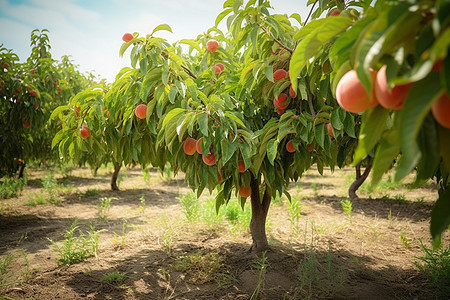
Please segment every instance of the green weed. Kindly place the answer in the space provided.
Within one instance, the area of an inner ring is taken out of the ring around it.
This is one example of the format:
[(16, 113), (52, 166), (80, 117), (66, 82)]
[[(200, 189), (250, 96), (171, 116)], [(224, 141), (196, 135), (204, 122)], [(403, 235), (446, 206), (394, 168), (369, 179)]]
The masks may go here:
[(423, 243), (421, 239), (419, 239), (420, 244), (425, 256), (415, 257), (419, 262), (414, 262), (415, 266), (419, 269), (422, 274), (429, 279), (430, 283), (430, 287), (436, 294), (439, 299), (450, 299), (450, 247), (445, 248), (431, 249), (426, 247)]
[(103, 198), (99, 198), (99, 204), (97, 207), (97, 217), (101, 220), (106, 220), (107, 218), (108, 213), (110, 209), (111, 201), (116, 200), (118, 200), (118, 198), (114, 197), (101, 197)]
[(178, 258), (173, 266), (176, 271), (181, 271), (186, 273), (187, 280), (192, 283), (201, 284), (215, 280), (219, 278), (219, 274), (221, 274), (220, 270), (223, 266), (222, 259), (217, 252), (212, 252), (205, 254), (200, 252), (192, 254)]
[(187, 194), (179, 196), (179, 200), (184, 214), (185, 214), (186, 218), (189, 222), (191, 222), (197, 219), (199, 215), (199, 211), (200, 205), (197, 197), (196, 194), (191, 191), (190, 190)]
[(115, 232), (113, 235), (113, 242), (120, 245), (125, 245), (126, 235), (126, 231), (128, 227), (128, 223), (126, 219), (123, 222), (122, 227), (122, 231), (121, 235), (116, 234)]
[(43, 205), (47, 203), (43, 194), (41, 193), (29, 193), (31, 194), (27, 194), (27, 196), (29, 200), (25, 205), (34, 207), (39, 205)]
[(290, 231), (292, 236), (297, 238), (300, 231), (299, 223), (301, 208), (301, 204), (298, 198), (300, 197), (296, 196), (292, 197), (290, 202), (289, 203), (289, 213)]
[(140, 201), (141, 205), (140, 204), (139, 208), (141, 211), (143, 215), (145, 212), (145, 208), (146, 200), (144, 196), (143, 195), (140, 197)]
[(400, 235), (400, 239), (401, 241), (405, 247), (405, 248), (409, 249), (411, 246), (407, 237), (406, 238), (406, 233), (402, 230), (401, 234)]
[(1, 199), (5, 199), (17, 196), (19, 192), (23, 191), (23, 189), (26, 184), (26, 179), (24, 178), (16, 179), (4, 178), (3, 182), (0, 183), (0, 197)]
[(250, 299), (258, 299), (263, 291), (264, 290), (265, 278), (266, 270), (269, 265), (268, 264), (267, 257), (266, 255), (267, 251), (263, 251), (260, 258), (255, 262), (254, 267), (257, 270), (258, 274), (258, 279), (256, 287), (252, 294)]
[[(94, 226), (90, 226), (90, 231), (86, 234), (81, 231), (78, 226), (78, 221), (75, 219), (69, 228), (64, 235), (65, 239), (61, 242), (57, 243), (50, 239), (49, 240), (54, 247), (55, 251), (59, 254), (59, 258), (57, 260), (59, 264), (66, 265), (74, 264), (82, 261), (92, 256), (98, 257), (97, 256), (99, 246), (98, 242), (99, 236), (102, 231), (95, 231), (93, 227)], [(78, 236), (75, 235), (78, 233)]]
[(126, 278), (127, 277), (126, 273), (110, 272), (112, 273), (108, 273), (103, 276), (102, 277), (102, 281), (105, 282), (112, 284), (122, 284)]
[(101, 193), (101, 191), (97, 189), (89, 189), (82, 195), (86, 197), (95, 196)]
[(346, 199), (344, 200), (342, 200), (341, 203), (343, 210), (345, 214), (351, 223), (352, 219), (352, 202), (350, 200)]

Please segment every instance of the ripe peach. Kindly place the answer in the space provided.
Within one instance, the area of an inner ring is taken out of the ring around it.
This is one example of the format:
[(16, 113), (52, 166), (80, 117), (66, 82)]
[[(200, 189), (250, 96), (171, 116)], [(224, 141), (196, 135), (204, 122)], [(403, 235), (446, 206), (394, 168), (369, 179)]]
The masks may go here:
[(23, 125), (24, 127), (24, 128), (28, 129), (30, 127), (30, 123), (29, 120), (26, 120)]
[(90, 136), (90, 132), (88, 127), (85, 123), (80, 130), (80, 133), (81, 137), (85, 139), (89, 137)]
[(326, 124), (328, 133), (332, 138), (334, 138), (334, 134), (332, 129), (332, 125), (329, 123)]
[[(373, 91), (371, 100), (367, 92), (359, 79), (355, 70), (351, 70), (342, 76), (338, 84), (336, 90), (336, 98), (339, 105), (347, 111), (355, 113), (359, 113), (364, 111), (369, 108), (374, 107), (379, 104), (378, 103)], [(372, 82), (375, 82), (376, 72), (371, 72)]]
[(215, 156), (211, 151), (207, 156), (203, 155), (202, 154), (202, 158), (203, 162), (209, 166), (211, 166), (215, 164)]
[(147, 106), (146, 104), (139, 104), (135, 109), (135, 115), (140, 119), (144, 119), (146, 118)]
[(130, 33), (125, 33), (122, 38), (122, 39), (124, 42), (128, 42), (130, 41), (135, 37)]
[(289, 91), (289, 95), (291, 98), (295, 98), (296, 97), (296, 93), (293, 89), (292, 85), (290, 85)]
[(198, 141), (197, 139), (196, 146), (196, 150), (199, 154), (203, 154), (201, 147), (201, 143), (203, 138), (202, 136)]
[(213, 39), (209, 40), (206, 44), (206, 48), (209, 52), (214, 53), (219, 48), (219, 44), (216, 40)]
[(380, 104), (384, 107), (388, 109), (399, 110), (401, 109), (412, 85), (412, 83), (401, 85), (394, 86), (390, 91), (387, 83), (386, 72), (386, 64), (377, 72), (376, 80), (374, 85), (374, 89), (376, 98)]
[(225, 66), (221, 63), (216, 63), (214, 67), (215, 73), (215, 75), (219, 75), (225, 68)]
[(238, 169), (239, 173), (241, 173), (245, 172), (246, 169), (245, 164), (243, 160), (239, 160), (238, 163)]
[(292, 140), (289, 140), (286, 144), (286, 148), (288, 152), (292, 153), (296, 151)]
[(183, 147), (183, 151), (184, 149), (185, 154), (189, 155), (193, 155), (196, 151), (196, 140), (190, 137), (188, 137), (185, 141)]
[(22, 164), (22, 161), (19, 159), (17, 159), (16, 162), (19, 166), (20, 165)]
[(274, 98), (273, 105), (274, 103), (275, 108), (284, 110), (288, 107), (289, 103), (283, 103), (287, 100), (288, 96), (287, 94), (282, 93), (280, 94), (279, 94), (278, 98)]
[(276, 70), (273, 74), (273, 77), (275, 81), (278, 81), (286, 77), (287, 76), (287, 72), (286, 71), (282, 69), (280, 69)]
[(440, 72), (442, 69), (443, 64), (443, 60), (440, 60), (436, 62), (435, 63), (433, 66), (431, 71), (434, 72)]
[(34, 69), (30, 69), (30, 73), (35, 74), (36, 72), (37, 71), (33, 68)]
[(4, 69), (7, 69), (8, 71), (9, 67), (8, 63), (4, 62), (6, 63), (2, 63), (4, 64), (2, 65)]
[(36, 110), (38, 109), (39, 105), (39, 104), (36, 100), (35, 105), (36, 106), (34, 106)]
[(283, 109), (281, 109), (277, 108), (277, 113), (280, 115), (284, 114), (285, 110)]
[(250, 187), (242, 186), (239, 189), (239, 195), (244, 198), (245, 198), (249, 197), (251, 192), (251, 188)]
[(333, 9), (335, 10), (331, 11), (330, 16), (339, 16), (340, 15), (340, 11), (337, 9)]
[(437, 122), (442, 126), (450, 129), (450, 96), (446, 93), (444, 93), (432, 106), (431, 110), (434, 117)]
[(30, 93), (31, 96), (36, 97), (37, 93), (35, 90), (31, 90)]

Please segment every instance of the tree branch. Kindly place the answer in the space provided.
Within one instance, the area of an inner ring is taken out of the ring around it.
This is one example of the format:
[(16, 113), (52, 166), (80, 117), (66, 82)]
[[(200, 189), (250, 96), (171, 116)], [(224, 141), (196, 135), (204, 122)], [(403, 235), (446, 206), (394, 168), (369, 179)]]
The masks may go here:
[(318, 1), (316, 0), (313, 4), (310, 11), (309, 12), (309, 13), (304, 23), (303, 22), (303, 27), (306, 25), (309, 19), (312, 14), (314, 7)]
[(193, 73), (190, 69), (183, 65), (180, 66), (189, 74), (189, 75), (195, 79), (197, 79), (197, 76), (194, 74)]
[(272, 38), (274, 42), (276, 42), (279, 46), (288, 51), (292, 54), (293, 52), (293, 50), (289, 48), (285, 45), (279, 40), (272, 35), (265, 27), (259, 24), (258, 24), (260, 28)]

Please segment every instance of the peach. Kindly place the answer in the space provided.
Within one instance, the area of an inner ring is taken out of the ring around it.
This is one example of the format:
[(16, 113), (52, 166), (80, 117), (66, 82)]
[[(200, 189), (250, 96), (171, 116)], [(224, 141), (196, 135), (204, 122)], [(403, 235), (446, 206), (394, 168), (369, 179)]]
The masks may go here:
[(221, 63), (216, 63), (214, 67), (215, 75), (219, 75), (225, 68), (225, 66)]
[(197, 141), (194, 139), (190, 137), (188, 137), (185, 141), (183, 145), (183, 149), (185, 154), (189, 155), (193, 155), (196, 151), (196, 145)]
[(130, 33), (125, 33), (122, 38), (122, 39), (124, 42), (128, 42), (130, 41), (135, 37)]
[(404, 102), (412, 86), (412, 83), (401, 85), (394, 86), (390, 91), (387, 83), (386, 72), (387, 65), (384, 65), (377, 73), (376, 79), (374, 87), (376, 99), (378, 100), (379, 104), (388, 109), (399, 110), (403, 107)]
[(278, 98), (274, 98), (273, 103), (275, 107), (275, 108), (284, 110), (288, 107), (289, 103), (283, 103), (287, 100), (288, 96), (287, 94), (282, 93), (280, 94), (279, 94)]
[(147, 106), (148, 105), (143, 104), (139, 104), (135, 109), (135, 115), (140, 119), (144, 119), (146, 118)]
[(286, 71), (282, 69), (280, 69), (276, 70), (273, 74), (273, 77), (275, 81), (278, 81), (286, 77), (287, 76), (287, 72)]
[(209, 166), (211, 166), (215, 164), (215, 156), (211, 151), (209, 154), (205, 156), (206, 155), (202, 155), (202, 158), (203, 162)]
[(245, 164), (243, 160), (239, 160), (238, 163), (238, 169), (239, 173), (241, 173), (245, 172), (246, 169)]
[(437, 122), (442, 126), (446, 128), (450, 129), (450, 96), (446, 93), (444, 93), (432, 106), (431, 110), (434, 117)]
[(250, 187), (242, 186), (239, 189), (239, 195), (244, 198), (245, 198), (249, 197), (251, 192), (251, 188)]
[[(339, 105), (347, 111), (355, 113), (359, 113), (364, 111), (369, 108), (377, 106), (378, 102), (374, 92), (372, 94), (372, 100), (359, 79), (357, 74), (355, 70), (351, 70), (342, 76), (338, 84), (336, 90), (336, 98)], [(375, 82), (376, 72), (371, 71), (372, 82)]]
[(296, 151), (292, 140), (289, 140), (286, 144), (286, 148), (288, 152), (292, 153)]
[(213, 53), (216, 52), (219, 47), (219, 43), (216, 40), (212, 39), (210, 40), (206, 43), (206, 48), (209, 52)]

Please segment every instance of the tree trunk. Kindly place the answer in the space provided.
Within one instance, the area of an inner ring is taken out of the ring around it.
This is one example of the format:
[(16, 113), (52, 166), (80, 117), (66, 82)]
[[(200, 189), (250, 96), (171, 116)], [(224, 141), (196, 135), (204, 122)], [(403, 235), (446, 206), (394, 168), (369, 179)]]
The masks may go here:
[(251, 190), (251, 200), (252, 216), (250, 226), (250, 230), (253, 242), (250, 251), (252, 252), (259, 253), (268, 249), (269, 247), (266, 234), (265, 228), (267, 215), (271, 200), (269, 193), (265, 190), (262, 201), (261, 200), (259, 190), (259, 184), (258, 179), (256, 179), (252, 176), (250, 184)]
[(21, 178), (23, 178), (24, 174), (24, 172), (26, 164), (24, 161), (20, 166), (19, 168), (19, 172), (18, 176), (19, 180)]
[(121, 169), (121, 164), (119, 163), (115, 163), (114, 167), (114, 171), (111, 180), (111, 189), (114, 191), (118, 191), (119, 189), (117, 183), (117, 181), (120, 169)]
[(359, 188), (364, 182), (367, 178), (370, 172), (372, 167), (372, 163), (370, 163), (366, 168), (362, 174), (361, 173), (361, 167), (359, 163), (355, 168), (356, 174), (356, 178), (349, 188), (348, 193), (351, 200), (355, 200), (359, 198), (356, 193), (356, 192)]

